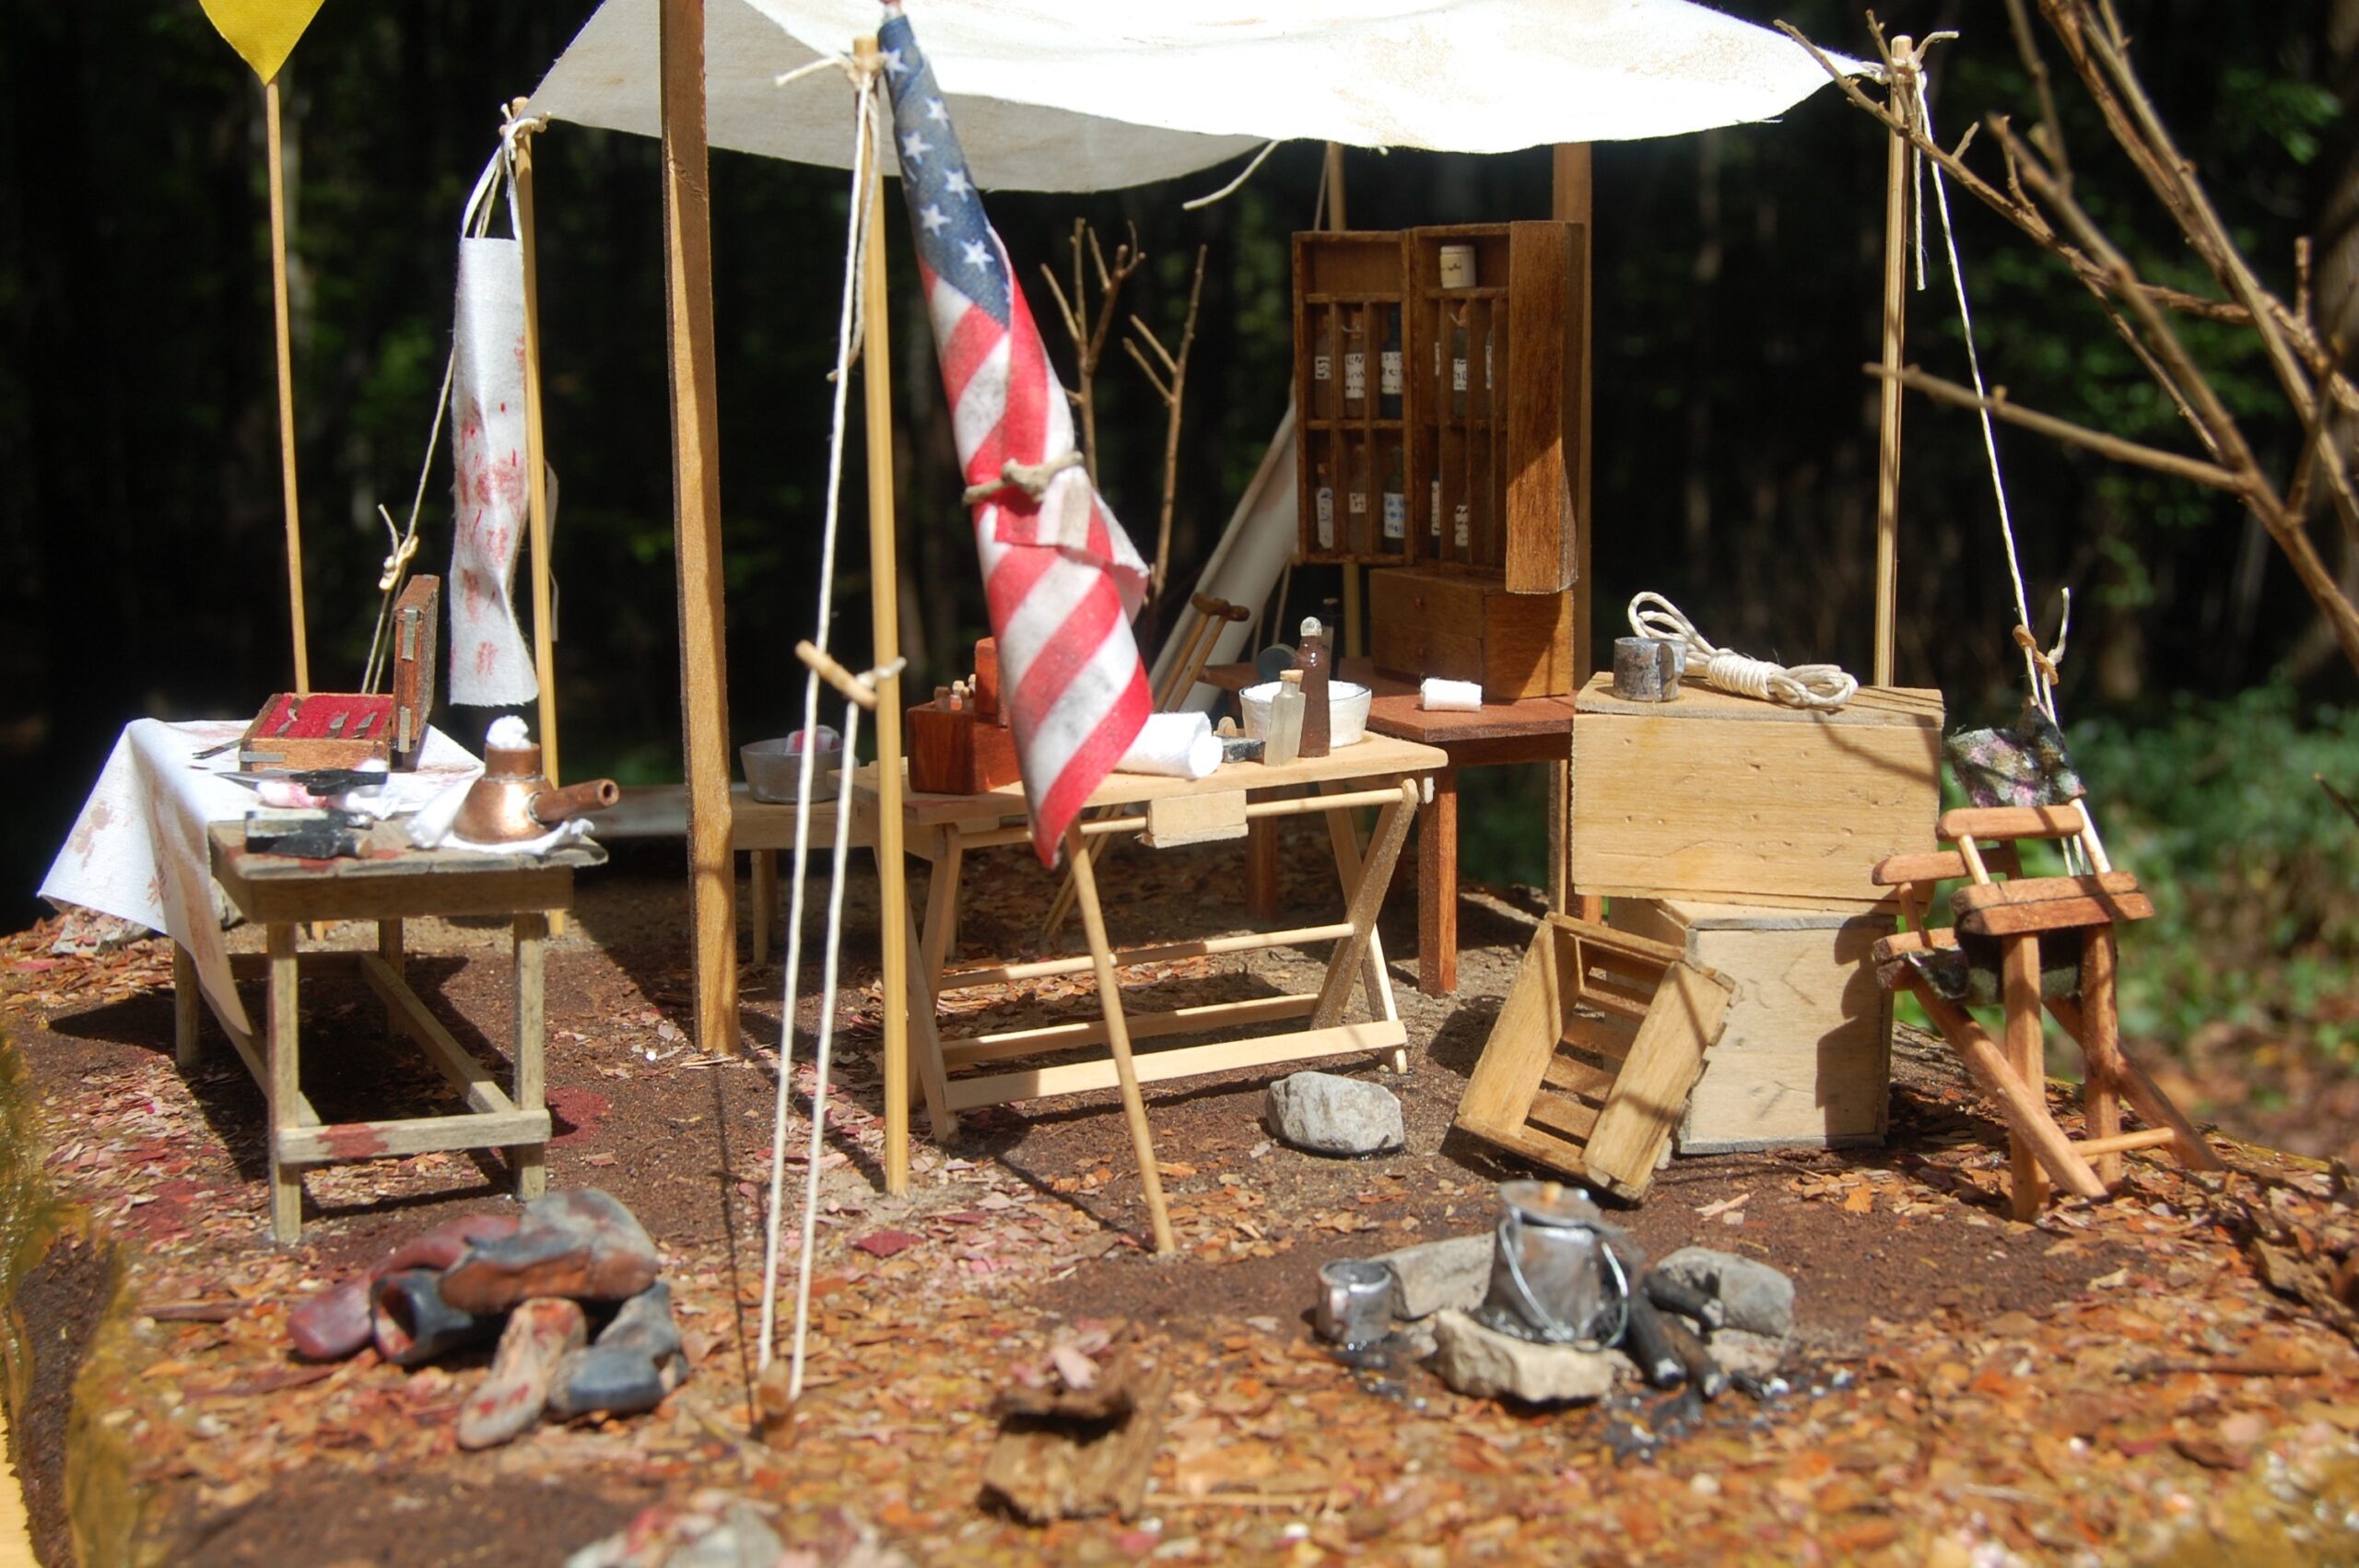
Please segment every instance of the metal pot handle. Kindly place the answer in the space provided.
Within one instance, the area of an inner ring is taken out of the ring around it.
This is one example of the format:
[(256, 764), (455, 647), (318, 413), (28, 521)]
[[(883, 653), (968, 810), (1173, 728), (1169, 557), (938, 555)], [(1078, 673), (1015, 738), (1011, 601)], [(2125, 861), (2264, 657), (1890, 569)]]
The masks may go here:
[(1530, 1321), (1539, 1326), (1549, 1340), (1586, 1351), (1601, 1351), (1619, 1343), (1628, 1326), (1631, 1282), (1615, 1249), (1592, 1227), (1589, 1227), (1603, 1257), (1613, 1281), (1614, 1328), (1610, 1333), (1593, 1340), (1583, 1336), (1575, 1326), (1565, 1324), (1537, 1300), (1520, 1265), (1520, 1243), (1522, 1223), (1518, 1212), (1510, 1209), (1501, 1221), (1503, 1250), (1510, 1280)]

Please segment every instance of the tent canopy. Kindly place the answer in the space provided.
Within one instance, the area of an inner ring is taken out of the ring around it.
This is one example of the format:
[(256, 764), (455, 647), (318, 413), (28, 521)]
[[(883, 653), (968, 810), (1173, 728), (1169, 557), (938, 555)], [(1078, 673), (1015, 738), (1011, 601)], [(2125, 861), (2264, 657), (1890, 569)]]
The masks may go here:
[[(1121, 188), (1201, 170), (1276, 139), (1489, 154), (1539, 146), (1655, 137), (1773, 118), (1825, 83), (1822, 68), (1790, 39), (1684, 0), (1281, 0), (1264, 15), (1241, 0), (920, 0), (911, 8), (978, 182), (986, 188), (1072, 191)], [(780, 88), (775, 78), (875, 31), (881, 13), (874, 0), (708, 0), (706, 48), (709, 136), (714, 146), (817, 165), (846, 167), (851, 146), (842, 79), (823, 72)], [(606, 0), (539, 85), (530, 110), (559, 120), (650, 135), (659, 135), (658, 0)]]

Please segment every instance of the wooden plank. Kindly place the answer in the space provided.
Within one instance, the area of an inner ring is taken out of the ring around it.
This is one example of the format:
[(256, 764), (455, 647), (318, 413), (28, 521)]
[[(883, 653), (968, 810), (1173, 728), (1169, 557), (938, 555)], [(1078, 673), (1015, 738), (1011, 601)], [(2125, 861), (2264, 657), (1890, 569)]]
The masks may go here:
[(268, 1211), (274, 1240), (290, 1244), (299, 1239), (301, 1193), (299, 1176), (280, 1154), (280, 1141), (301, 1130), (295, 1106), (302, 1097), (299, 1086), (299, 978), (296, 927), (290, 922), (271, 923), (265, 930), (269, 967), (263, 1082), (271, 1137), (268, 1174)]
[(1881, 939), (1873, 945), (1872, 957), (1879, 963), (1907, 954), (1953, 949), (1957, 946), (1956, 932), (1947, 928), (1896, 932)]
[(1956, 851), (1937, 851), (1930, 853), (1896, 855), (1879, 862), (1872, 872), (1872, 880), (1878, 885), (1891, 886), (1917, 883), (1931, 883), (1965, 878), (1969, 872), (1964, 857)]
[(1807, 712), (1772, 702), (1742, 696), (1696, 683), (1685, 684), (1675, 704), (1629, 701), (1613, 696), (1611, 672), (1594, 674), (1572, 699), (1578, 714), (1639, 718), (1676, 716), (1682, 723), (1698, 724), (1726, 722), (1786, 725), (1801, 722), (1841, 728), (1895, 728), (1907, 731), (1938, 730), (1946, 718), (1943, 696), (1938, 689), (1863, 685), (1848, 704), (1834, 712)]
[[(1336, 784), (1320, 785), (1320, 794), (1331, 808), (1324, 813), (1332, 855), (1348, 913), (1356, 897), (1367, 871), (1352, 814), (1340, 807), (1364, 792), (1342, 790)], [(1372, 919), (1366, 929), (1366, 941), (1358, 966), (1370, 1017), (1395, 1018), (1399, 1015), (1379, 933)], [(1392, 1064), (1395, 1071), (1407, 1072), (1406, 1052), (1396, 1052)], [(1377, 825), (1379, 836), (1389, 820), (1380, 809)], [(1408, 818), (1401, 818), (1401, 833), (1405, 840)], [(1414, 783), (1402, 788), (1414, 790)], [(1382, 894), (1377, 907), (1380, 910)]]
[(2044, 1080), (2028, 1083), (2019, 1077), (2001, 1049), (1970, 1014), (1919, 982), (1910, 988), (1929, 1017), (1958, 1053), (1979, 1087), (1998, 1102), (2011, 1129), (2024, 1135), (2056, 1184), (2075, 1196), (2095, 1198), (2105, 1196), (2104, 1185), (2055, 1123), (2046, 1106)]
[(1527, 1127), (1551, 1132), (1587, 1144), (1601, 1116), (1600, 1108), (1577, 1097), (1543, 1089), (1535, 1094), (1525, 1118)]
[(1419, 989), (1427, 996), (1446, 996), (1455, 991), (1457, 984), (1458, 880), (1458, 778), (1455, 766), (1439, 770), (1433, 776), (1431, 799), (1420, 805), (1417, 817), (1418, 874)]
[(1076, 896), (1093, 961), (1097, 994), (1108, 1032), (1108, 1043), (1148, 1211), (1156, 1254), (1168, 1256), (1177, 1249), (1160, 1183), (1159, 1169), (1124, 1020), (1120, 988), (1086, 839), (1076, 820), (1065, 828), (1064, 849), (1075, 882)]
[(273, 1134), (272, 1151), (275, 1163), (290, 1167), (346, 1163), (454, 1150), (507, 1148), (544, 1143), (551, 1134), (550, 1115), (546, 1109), (534, 1112), (516, 1111), (336, 1124), (278, 1130)]
[(1575, 944), (1572, 935), (1552, 922), (1536, 932), (1505, 999), (1462, 1094), (1454, 1118), (1457, 1126), (1485, 1140), (1503, 1143), (1522, 1127), (1528, 1106), (1543, 1084), (1566, 1022)]
[[(1120, 950), (1114, 954), (1117, 968), (1230, 953), (1339, 940), (1349, 935), (1353, 928), (1346, 922), (1186, 941)], [(936, 989), (949, 991), (1085, 972), (1093, 968), (1093, 960), (1086, 954), (1065, 958), (952, 969), (945, 972)]]
[(1586, 1162), (1592, 1181), (1611, 1191), (1635, 1199), (1645, 1192), (1703, 1068), (1704, 1054), (1717, 1037), (1733, 989), (1726, 980), (1684, 962), (1672, 967), (1616, 1080), (1612, 1094), (1587, 1144)]
[(2151, 1128), (2075, 1141), (2074, 1148), (2085, 1158), (2097, 1157), (2100, 1178), (2109, 1181), (2118, 1180), (2118, 1176), (2106, 1177), (2103, 1161), (2107, 1159), (2118, 1160), (2119, 1153), (2172, 1144), (2178, 1135), (2168, 1128)]
[[(2032, 903), (2004, 903), (1959, 915), (1956, 928), (1969, 934), (1999, 937), (2133, 921), (2151, 918), (2154, 912), (2152, 902), (2141, 892), (2122, 895), (2105, 894), (2052, 898)], [(2016, 884), (1991, 884), (1990, 892)]]
[(1602, 1101), (1614, 1081), (1616, 1075), (1556, 1054), (1548, 1060), (1543, 1077), (1543, 1085), (1566, 1094)]
[[(1559, 595), (1573, 586), (1576, 526), (1574, 482), (1578, 463), (1580, 385), (1587, 347), (1582, 332), (1586, 287), (1580, 269), (1586, 237), (1579, 225), (1521, 220), (1508, 225), (1510, 295), (1508, 303), (1506, 415), (1509, 472), (1504, 497), (1503, 587), (1511, 595)], [(1559, 689), (1572, 688), (1569, 666)]]
[(1144, 841), (1153, 848), (1171, 848), (1244, 837), (1248, 831), (1246, 793), (1241, 789), (1211, 795), (1174, 797), (1147, 802)]
[[(705, 92), (705, 0), (661, 0), (659, 29), (666, 333), (671, 406), (675, 562), (679, 629), (696, 1043), (708, 1053), (734, 1053), (738, 1047), (734, 863), (732, 850), (716, 365)], [(898, 718), (898, 703), (883, 704)], [(872, 353), (869, 364), (889, 357)]]
[[(1244, 1040), (1215, 1043), (1142, 1053), (1133, 1058), (1134, 1070), (1141, 1083), (1330, 1057), (1388, 1051), (1405, 1044), (1406, 1029), (1398, 1021), (1374, 1021), (1312, 1030), (1292, 1031)], [(957, 1110), (1116, 1087), (1119, 1079), (1112, 1061), (1104, 1059), (952, 1081), (948, 1103)]]
[(474, 1112), (506, 1114), (521, 1108), (499, 1087), (489, 1070), (456, 1041), (407, 983), (376, 954), (361, 954), (361, 976), (387, 1006), (398, 1025), (423, 1047), (431, 1062), (462, 1094)]
[(1591, 149), (1590, 144), (1559, 144), (1552, 151), (1552, 218), (1576, 226), (1579, 318), (1576, 379), (1571, 383), (1574, 406), (1565, 416), (1574, 440), (1573, 556), (1571, 565), (1573, 681), (1576, 691), (1590, 679), (1593, 633), (1592, 516), (1594, 309), (1593, 297), (1594, 185)]
[[(1417, 786), (1412, 781), (1402, 784), (1398, 799), (1380, 810), (1366, 860), (1355, 877), (1347, 866), (1344, 872), (1351, 886), (1348, 918), (1352, 932), (1340, 940), (1331, 956), (1312, 1022), (1313, 1029), (1322, 1029), (1339, 1023), (1364, 959), (1378, 952), (1375, 926), (1418, 799)], [(1372, 1005), (1391, 1002), (1379, 970), (1368, 981)], [(1347, 820), (1331, 816), (1331, 833), (1338, 825), (1345, 835), (1351, 830)], [(1339, 865), (1344, 851), (1338, 846)]]
[(1937, 830), (1942, 838), (1954, 842), (1964, 839), (2058, 838), (2077, 836), (2086, 823), (2078, 804), (2026, 807), (1954, 808), (1941, 814)]
[(1966, 886), (1954, 890), (1951, 900), (1954, 912), (1960, 915), (2001, 906), (2035, 904), (2078, 896), (2100, 898), (2137, 894), (2141, 891), (2137, 879), (2132, 873), (2118, 872), (2023, 878)]
[[(545, 952), (550, 927), (549, 917), (537, 912), (518, 913), (512, 923), (513, 977), (513, 1103), (519, 1113), (540, 1115), (545, 1125)], [(542, 1196), (546, 1190), (546, 1128), (539, 1137), (508, 1144), (517, 1199), (525, 1202)]]
[[(1126, 1023), (1133, 1040), (1268, 1023), (1309, 1015), (1317, 998), (1308, 994), (1268, 997), (1194, 1005), (1154, 1013), (1126, 1013)], [(942, 1040), (941, 1050), (945, 1066), (953, 1069), (1103, 1044), (1108, 1036), (1103, 1018), (1076, 1021)]]

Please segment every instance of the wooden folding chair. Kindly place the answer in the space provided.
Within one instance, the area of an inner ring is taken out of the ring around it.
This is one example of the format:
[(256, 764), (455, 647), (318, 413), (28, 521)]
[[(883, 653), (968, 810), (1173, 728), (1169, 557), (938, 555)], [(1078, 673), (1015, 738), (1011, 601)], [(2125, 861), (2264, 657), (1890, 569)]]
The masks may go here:
[[(1984, 1090), (1997, 1099), (2010, 1129), (2013, 1211), (2018, 1219), (2036, 1215), (2053, 1185), (2077, 1196), (2099, 1198), (2121, 1178), (2124, 1151), (2168, 1146), (2188, 1168), (2221, 1169), (2221, 1162), (2172, 1102), (2121, 1049), (2115, 994), (2118, 951), (2115, 924), (2152, 917), (2154, 907), (2130, 874), (2113, 870), (2080, 802), (2060, 806), (1962, 808), (1943, 813), (1937, 831), (1955, 849), (1888, 858), (1874, 869), (1875, 883), (1896, 888), (1901, 913), (1912, 927), (1879, 942), (1873, 952), (1885, 990), (1912, 992)], [(2042, 1007), (2080, 1044), (2085, 1061), (2083, 1102), (2089, 1137), (2071, 1140), (2048, 1110)], [(2074, 839), (2091, 869), (2085, 875), (2023, 877), (2015, 844), (2025, 838)], [(1966, 1009), (1993, 971), (2004, 1016), (2002, 1048)], [(1963, 878), (1953, 897), (1954, 926), (1937, 930), (1926, 925), (1932, 883)], [(2149, 1126), (2125, 1133), (2120, 1120), (2125, 1099)], [(1991, 862), (2009, 874), (2003, 883), (1991, 877)], [(1978, 840), (1996, 841), (1987, 858)]]

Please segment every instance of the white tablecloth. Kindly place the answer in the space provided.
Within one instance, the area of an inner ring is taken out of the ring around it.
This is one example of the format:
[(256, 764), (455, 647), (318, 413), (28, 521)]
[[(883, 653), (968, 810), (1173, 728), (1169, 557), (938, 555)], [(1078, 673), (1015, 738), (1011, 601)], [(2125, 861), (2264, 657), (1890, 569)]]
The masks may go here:
[[(53, 903), (80, 905), (168, 933), (193, 955), (202, 988), (218, 1015), (235, 1027), (252, 1032), (234, 987), (221, 932), (230, 912), (209, 871), (206, 826), (216, 821), (240, 821), (259, 803), (255, 790), (217, 776), (239, 767), (234, 750), (200, 762), (195, 754), (240, 736), (247, 720), (163, 721), (141, 719), (125, 728), (39, 892)], [(392, 773), (377, 810), (384, 814), (417, 809), (447, 789), (481, 772), (481, 763), (440, 731), (429, 730), (417, 771)]]

